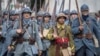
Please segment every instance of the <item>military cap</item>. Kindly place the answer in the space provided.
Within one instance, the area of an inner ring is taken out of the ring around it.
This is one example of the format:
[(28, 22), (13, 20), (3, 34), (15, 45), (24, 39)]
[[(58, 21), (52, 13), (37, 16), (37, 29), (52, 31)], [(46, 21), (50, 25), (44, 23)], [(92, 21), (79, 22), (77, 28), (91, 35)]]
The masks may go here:
[(64, 14), (67, 15), (71, 12), (67, 9), (68, 10), (63, 11)]
[(44, 13), (43, 17), (51, 17), (50, 13), (46, 12), (47, 13)]
[(71, 16), (73, 14), (77, 14), (79, 13), (75, 10), (72, 10), (71, 12)]
[(59, 13), (57, 16), (57, 21), (58, 21), (60, 17), (64, 17), (64, 19), (66, 19), (66, 15), (63, 13)]
[(19, 15), (20, 13), (21, 12), (16, 10), (15, 13), (15, 15)]
[(11, 10), (10, 12), (10, 16), (15, 15), (15, 10)]
[(37, 14), (38, 18), (40, 16), (42, 16), (44, 15), (44, 11), (39, 11)]
[(8, 13), (7, 9), (6, 11), (3, 12), (3, 15), (7, 15)]
[(25, 13), (30, 13), (31, 15), (32, 12), (30, 8), (23, 8), (22, 10), (22, 14)]
[(89, 10), (89, 9), (88, 5), (84, 4), (81, 6), (81, 11), (88, 10)]

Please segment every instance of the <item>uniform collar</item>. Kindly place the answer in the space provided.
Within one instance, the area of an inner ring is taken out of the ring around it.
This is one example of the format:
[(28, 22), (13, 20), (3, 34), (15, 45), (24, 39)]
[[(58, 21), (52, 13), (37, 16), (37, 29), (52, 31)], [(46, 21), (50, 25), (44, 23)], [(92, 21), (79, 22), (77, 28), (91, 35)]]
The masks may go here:
[(61, 25), (62, 24), (57, 23), (57, 28), (63, 28), (64, 29), (65, 28), (65, 24)]

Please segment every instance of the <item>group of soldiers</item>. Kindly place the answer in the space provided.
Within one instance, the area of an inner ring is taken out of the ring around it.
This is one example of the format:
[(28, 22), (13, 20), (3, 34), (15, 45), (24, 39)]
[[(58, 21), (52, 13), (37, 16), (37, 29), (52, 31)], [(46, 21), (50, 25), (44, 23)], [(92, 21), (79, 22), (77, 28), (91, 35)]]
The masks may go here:
[[(49, 12), (46, 12), (40, 11), (36, 14), (33, 12), (32, 12), (30, 8), (24, 8), (20, 11), (10, 10), (12, 11), (4, 11), (3, 14), (2, 18), (2, 22), (1, 29), (2, 27), (0, 38), (0, 56), (97, 56), (98, 54), (97, 50), (98, 51), (100, 43), (100, 13), (98, 18), (97, 16), (96, 18), (89, 15), (89, 7), (85, 4), (83, 5), (82, 5), (80, 9), (81, 13), (81, 20), (79, 20), (79, 13), (75, 10), (69, 12), (69, 10), (66, 10), (61, 12), (57, 14), (55, 18), (52, 17)], [(98, 40), (99, 41), (95, 44), (95, 38)], [(70, 17), (69, 18), (69, 13), (70, 13)], [(94, 45), (98, 44), (97, 46)], [(94, 35), (95, 37), (94, 39)]]

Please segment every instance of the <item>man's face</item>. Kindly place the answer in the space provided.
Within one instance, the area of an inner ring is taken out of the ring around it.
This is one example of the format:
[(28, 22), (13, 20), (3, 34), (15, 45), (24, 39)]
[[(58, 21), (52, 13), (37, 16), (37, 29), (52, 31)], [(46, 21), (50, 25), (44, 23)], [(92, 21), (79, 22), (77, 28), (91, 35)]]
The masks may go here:
[(73, 19), (77, 18), (79, 16), (76, 14), (72, 14), (71, 17)]
[(86, 15), (85, 16), (89, 14), (89, 11), (88, 10), (84, 10), (83, 12), (82, 10), (82, 15)]
[(44, 21), (46, 22), (49, 22), (50, 17), (44, 17)]
[(18, 19), (19, 19), (19, 15), (15, 15), (15, 18)]
[(23, 17), (27, 19), (31, 17), (30, 14), (31, 13), (23, 13)]
[(10, 18), (13, 20), (15, 20), (15, 15), (11, 15)]
[(58, 23), (63, 24), (64, 24), (65, 20), (65, 17), (60, 17), (58, 21)]
[(8, 18), (8, 15), (4, 15), (4, 18)]
[(40, 16), (39, 15), (38, 20), (42, 20), (42, 18), (44, 17)]

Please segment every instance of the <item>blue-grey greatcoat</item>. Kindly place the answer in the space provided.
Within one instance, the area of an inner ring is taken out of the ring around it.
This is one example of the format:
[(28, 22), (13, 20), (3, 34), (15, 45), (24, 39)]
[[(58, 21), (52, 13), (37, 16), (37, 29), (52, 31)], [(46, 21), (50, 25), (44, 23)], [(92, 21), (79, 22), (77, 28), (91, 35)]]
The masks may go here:
[[(28, 25), (27, 31), (25, 31), (25, 33), (23, 34), (23, 37), (24, 39), (29, 39), (29, 36), (28, 33), (32, 36), (32, 38), (34, 38), (36, 41), (38, 45), (38, 48), (35, 45), (31, 45), (29, 44), (29, 41), (24, 41), (23, 43), (20, 44), (19, 43), (16, 45), (15, 52), (14, 52), (14, 56), (22, 56), (23, 53), (26, 53), (28, 56), (34, 56), (34, 54), (38, 54), (38, 50), (43, 50), (42, 43), (38, 33), (38, 27), (36, 22), (34, 22), (34, 20), (32, 21), (30, 19), (23, 19), (23, 27), (25, 27), (26, 25)], [(19, 22), (16, 22), (14, 27), (13, 30), (11, 31), (11, 33), (14, 38), (14, 36), (18, 36), (18, 34), (16, 32), (17, 29), (19, 29)], [(34, 26), (32, 27), (32, 26)], [(27, 32), (28, 31), (28, 32)]]
[[(50, 46), (50, 40), (44, 39), (42, 39), (43, 49), (44, 53), (43, 51), (43, 56), (48, 56), (48, 49)], [(42, 23), (42, 31), (44, 29), (48, 29), (48, 30), (52, 27), (52, 23), (50, 21), (47, 23)]]
[[(80, 25), (78, 19), (74, 19), (72, 22), (72, 31), (74, 35), (74, 39), (76, 48), (76, 52), (77, 51), (85, 46), (86, 49), (87, 47), (86, 52), (87, 55), (85, 56), (90, 56), (88, 55), (92, 56), (94, 55), (92, 55), (93, 54), (97, 55), (96, 54), (96, 52), (95, 47), (92, 39), (83, 38), (81, 39), (76, 37), (75, 35), (80, 33), (79, 27)], [(100, 34), (98, 28), (94, 19), (93, 18), (89, 16), (86, 20), (86, 21), (83, 20), (83, 22), (84, 22), (88, 23), (89, 21), (89, 25), (91, 32), (92, 30), (92, 33), (96, 35), (97, 39), (99, 39)], [(87, 34), (89, 31), (86, 24), (84, 24), (83, 34)], [(80, 55), (82, 55), (81, 51), (80, 50)], [(92, 53), (92, 54), (91, 55), (91, 52), (90, 54), (91, 51)]]
[(13, 22), (16, 22), (14, 21), (8, 20), (10, 21), (6, 21), (4, 22), (2, 28), (3, 26), (2, 31), (2, 35), (5, 39), (3, 44), (2, 47), (1, 53), (0, 56), (4, 55), (7, 50), (8, 47), (11, 43), (12, 37), (10, 33), (10, 31), (11, 31), (13, 26)]

